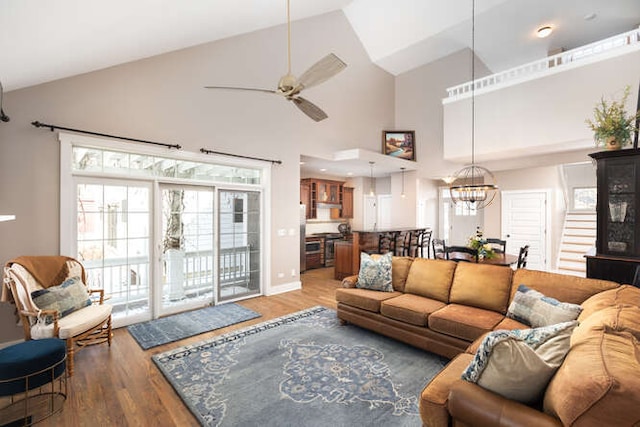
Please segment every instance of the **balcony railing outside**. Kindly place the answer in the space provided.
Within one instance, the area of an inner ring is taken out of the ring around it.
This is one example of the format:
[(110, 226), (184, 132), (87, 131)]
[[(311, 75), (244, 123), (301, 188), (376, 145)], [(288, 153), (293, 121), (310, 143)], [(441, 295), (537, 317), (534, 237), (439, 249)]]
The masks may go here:
[[(100, 288), (105, 290), (105, 294), (109, 299), (108, 303), (112, 305), (114, 317), (145, 311), (149, 309), (149, 276), (150, 262), (148, 257), (142, 256), (128, 258), (114, 258), (95, 260), (84, 260), (83, 264), (87, 273), (88, 283), (91, 288)], [(185, 297), (182, 301), (190, 299), (213, 299), (214, 285), (214, 256), (213, 251), (185, 252), (184, 267), (184, 291)], [(250, 245), (240, 247), (221, 249), (219, 255), (219, 284), (222, 295), (225, 288), (233, 287), (235, 296), (239, 293), (235, 291), (240, 287), (246, 292), (250, 292)], [(169, 295), (168, 290), (164, 290), (164, 295)]]

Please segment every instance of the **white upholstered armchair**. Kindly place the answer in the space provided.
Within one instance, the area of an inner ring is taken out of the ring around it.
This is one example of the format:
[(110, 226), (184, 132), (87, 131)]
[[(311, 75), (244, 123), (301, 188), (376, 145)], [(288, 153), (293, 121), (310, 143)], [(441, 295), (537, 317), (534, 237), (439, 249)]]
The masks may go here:
[(6, 263), (4, 270), (4, 286), (2, 290), (2, 300), (13, 302), (24, 329), (25, 340), (55, 337), (66, 340), (67, 358), (67, 367), (69, 375), (74, 375), (74, 354), (77, 347), (107, 342), (111, 346), (111, 306), (104, 303), (104, 290), (92, 290), (87, 288), (84, 268), (80, 262), (70, 257), (58, 256), (21, 256)]

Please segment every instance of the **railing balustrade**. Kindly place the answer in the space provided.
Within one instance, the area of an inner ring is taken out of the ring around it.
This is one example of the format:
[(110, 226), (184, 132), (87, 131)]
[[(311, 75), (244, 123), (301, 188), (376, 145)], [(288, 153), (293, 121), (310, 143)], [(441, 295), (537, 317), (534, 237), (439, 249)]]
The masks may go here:
[(447, 103), (470, 97), (473, 89), (475, 92), (492, 90), (507, 84), (534, 78), (542, 73), (552, 70), (558, 70), (569, 65), (584, 62), (600, 55), (610, 54), (618, 49), (631, 48), (640, 49), (640, 28), (567, 51), (563, 52), (491, 75), (455, 86), (447, 88), (448, 97), (444, 99), (442, 103)]

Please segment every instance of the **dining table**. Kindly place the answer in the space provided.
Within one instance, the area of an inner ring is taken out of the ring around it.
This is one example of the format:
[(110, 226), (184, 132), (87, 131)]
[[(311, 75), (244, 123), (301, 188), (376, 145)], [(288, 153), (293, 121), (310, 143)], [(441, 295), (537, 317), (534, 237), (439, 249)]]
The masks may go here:
[[(503, 266), (512, 266), (517, 264), (518, 260), (518, 255), (509, 254), (505, 253), (494, 253), (493, 257), (489, 258), (484, 257), (477, 260), (477, 262), (481, 264), (487, 264)], [(457, 259), (466, 258), (473, 263), (473, 259), (468, 254), (460, 252), (461, 253), (455, 252)], [(436, 258), (444, 259), (445, 258), (437, 257)]]

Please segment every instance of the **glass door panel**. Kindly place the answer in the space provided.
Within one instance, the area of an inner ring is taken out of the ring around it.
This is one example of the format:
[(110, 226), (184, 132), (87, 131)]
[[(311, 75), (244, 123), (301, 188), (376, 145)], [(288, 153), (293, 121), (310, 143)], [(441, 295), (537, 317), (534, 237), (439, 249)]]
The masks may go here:
[(162, 254), (161, 261), (162, 281), (160, 314), (172, 313), (213, 303), (214, 297), (214, 265), (213, 261), (214, 235), (213, 223), (214, 191), (209, 187), (194, 187), (174, 185), (162, 185), (161, 190), (162, 216)]
[(220, 190), (219, 195), (218, 213), (219, 229), (218, 276), (218, 301), (225, 301), (259, 293), (261, 284), (261, 270), (260, 266), (261, 254), (260, 229), (260, 192)]
[(150, 318), (149, 294), (150, 255), (150, 188), (149, 184), (131, 183), (99, 183), (88, 180), (81, 180), (76, 187), (77, 213), (77, 257), (85, 267), (89, 287), (103, 290), (113, 308), (114, 325), (121, 325)]

